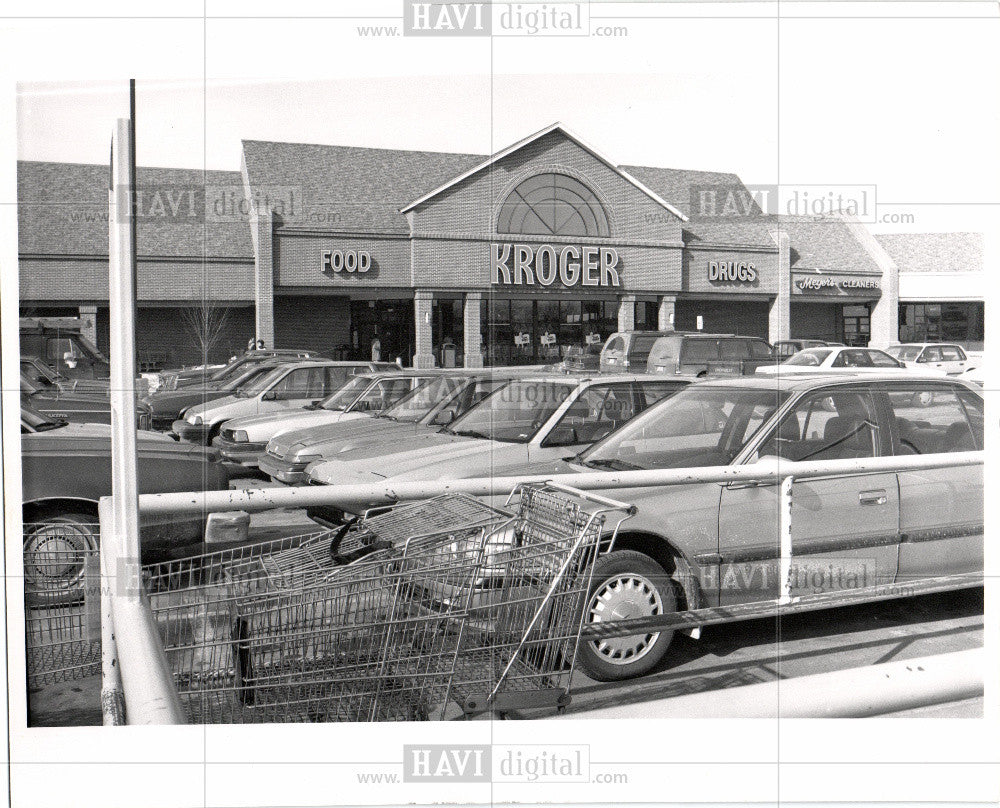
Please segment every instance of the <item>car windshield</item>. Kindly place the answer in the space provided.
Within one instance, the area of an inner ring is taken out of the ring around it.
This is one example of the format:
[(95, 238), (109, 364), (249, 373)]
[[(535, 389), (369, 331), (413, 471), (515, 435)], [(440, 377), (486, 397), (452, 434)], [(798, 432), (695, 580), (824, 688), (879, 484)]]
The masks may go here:
[(251, 398), (265, 391), (271, 387), (273, 383), (282, 378), (286, 370), (285, 367), (270, 368), (272, 369), (238, 388), (235, 392), (235, 396), (242, 397)]
[(227, 365), (211, 374), (209, 378), (213, 381), (217, 381), (229, 378), (236, 372), (245, 367), (246, 363), (242, 357), (227, 364)]
[(657, 404), (578, 456), (578, 461), (591, 468), (602, 470), (652, 469), (728, 465), (788, 396), (774, 389), (757, 387), (740, 388), (692, 386)]
[(528, 443), (560, 406), (574, 392), (575, 384), (534, 380), (515, 380), (488, 396), (481, 403), (453, 422), (445, 431), (453, 434), (471, 437), (490, 438), (500, 441), (518, 443)]
[(228, 391), (240, 390), (274, 370), (275, 366), (259, 366), (248, 369), (244, 369), (232, 379), (226, 382), (220, 389)]
[(441, 376), (425, 383), (411, 392), (384, 413), (384, 417), (403, 422), (416, 422), (439, 403), (451, 398), (465, 383), (467, 379), (460, 377)]
[(833, 352), (829, 350), (814, 348), (800, 351), (782, 363), (780, 364), (791, 366), (820, 366), (825, 359)]
[(364, 393), (373, 382), (372, 376), (355, 376), (348, 379), (338, 390), (321, 402), (320, 407), (327, 410), (336, 411), (346, 411), (360, 395)]
[(915, 361), (922, 351), (922, 346), (898, 345), (888, 347), (885, 352), (897, 360), (904, 362), (909, 361)]

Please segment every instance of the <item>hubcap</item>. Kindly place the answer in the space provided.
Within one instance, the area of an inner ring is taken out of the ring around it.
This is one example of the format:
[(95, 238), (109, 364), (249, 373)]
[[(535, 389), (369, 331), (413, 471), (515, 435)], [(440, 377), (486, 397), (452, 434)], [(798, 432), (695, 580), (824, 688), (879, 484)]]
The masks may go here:
[(24, 559), (25, 579), (30, 588), (39, 592), (65, 590), (73, 587), (82, 578), (84, 561), (83, 553), (89, 545), (87, 533), (72, 524), (53, 524), (40, 527), (27, 538), (24, 544)]
[[(644, 576), (637, 574), (623, 574), (604, 581), (597, 589), (592, 597), (588, 611), (590, 623), (597, 623), (661, 615), (663, 611), (662, 599), (656, 587)], [(591, 643), (591, 647), (609, 664), (624, 665), (633, 663), (647, 654), (660, 636), (658, 632), (598, 640)]]

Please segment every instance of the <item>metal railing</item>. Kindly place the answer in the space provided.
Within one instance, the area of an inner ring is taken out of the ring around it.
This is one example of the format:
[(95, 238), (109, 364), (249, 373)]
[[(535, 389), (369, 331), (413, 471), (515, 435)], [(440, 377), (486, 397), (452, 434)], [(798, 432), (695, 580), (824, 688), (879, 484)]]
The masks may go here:
[[(112, 498), (103, 498), (100, 509), (103, 575), (115, 574), (117, 589), (103, 609), (104, 618), (113, 620), (117, 647), (105, 643), (103, 700), (106, 723), (116, 723), (115, 708), (124, 702), (126, 723), (182, 723), (184, 719), (158, 632), (141, 587), (138, 560), (121, 558), (122, 537), (114, 534)], [(751, 483), (780, 486), (780, 511), (778, 543), (781, 578), (778, 598), (757, 603), (761, 609), (795, 608), (797, 599), (792, 597), (789, 570), (793, 556), (794, 482), (824, 477), (981, 466), (985, 460), (983, 451), (932, 455), (797, 462), (772, 459), (744, 466), (568, 474), (558, 476), (559, 483), (583, 490), (614, 490), (703, 483)], [(283, 489), (278, 488), (140, 495), (138, 501), (143, 523), (160, 521), (178, 516), (239, 509), (256, 512), (279, 508), (329, 507), (357, 513), (367, 508), (453, 493), (487, 496), (505, 495), (522, 482), (550, 482), (552, 475), (523, 475), (441, 481), (387, 482)], [(702, 617), (708, 622), (722, 622), (724, 618), (709, 609), (685, 613), (690, 625), (698, 625)], [(953, 586), (976, 585), (976, 576), (965, 576)], [(111, 629), (104, 624), (104, 637), (108, 637)]]

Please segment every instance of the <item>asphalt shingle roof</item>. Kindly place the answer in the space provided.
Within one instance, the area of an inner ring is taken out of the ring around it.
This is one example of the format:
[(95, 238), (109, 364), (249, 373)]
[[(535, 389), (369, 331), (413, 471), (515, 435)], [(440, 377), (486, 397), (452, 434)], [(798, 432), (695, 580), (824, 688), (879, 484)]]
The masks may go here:
[(483, 161), (482, 155), (245, 140), (243, 144), (243, 159), (252, 194), (268, 193), (277, 198), (289, 198), (289, 191), (299, 194), (302, 204), (293, 209), (288, 205), (278, 211), (283, 225), (318, 227), (403, 234), (409, 234), (407, 219), (398, 211), (422, 195)]
[(896, 234), (882, 234), (874, 236), (896, 264), (900, 272), (965, 271), (982, 271), (984, 264), (983, 233), (961, 232), (944, 233)]
[[(723, 206), (728, 202), (736, 204), (741, 212), (760, 213), (760, 209), (738, 176), (732, 173), (623, 165), (619, 167), (633, 176), (687, 216), (697, 216), (697, 205), (704, 204)], [(705, 202), (699, 202), (699, 194), (703, 191), (709, 195)]]
[[(254, 258), (246, 215), (230, 215), (228, 205), (243, 198), (242, 178), (240, 172), (138, 167), (138, 184), (141, 210), (137, 230), (139, 256)], [(108, 252), (108, 201), (109, 169), (105, 165), (18, 161), (18, 217), (19, 253), (27, 254), (106, 256)]]
[(848, 224), (836, 218), (823, 219), (819, 218), (780, 216), (779, 220), (782, 229), (789, 234), (791, 270), (816, 270), (824, 272), (849, 272), (881, 274), (881, 269), (867, 249), (855, 236)]

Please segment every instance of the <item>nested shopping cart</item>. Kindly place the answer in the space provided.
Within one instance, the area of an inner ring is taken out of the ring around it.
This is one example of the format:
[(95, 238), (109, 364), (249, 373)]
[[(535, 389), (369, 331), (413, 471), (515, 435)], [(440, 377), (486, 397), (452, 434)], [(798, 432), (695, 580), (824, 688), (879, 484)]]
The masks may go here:
[(490, 710), (503, 713), (565, 707), (596, 556), (612, 543), (620, 525), (635, 510), (627, 505), (550, 483), (517, 487), (502, 510), (460, 493), (368, 513), (355, 524), (299, 538), (145, 567), (143, 578), (181, 703), (192, 722), (209, 723), (425, 720), (469, 715)]

